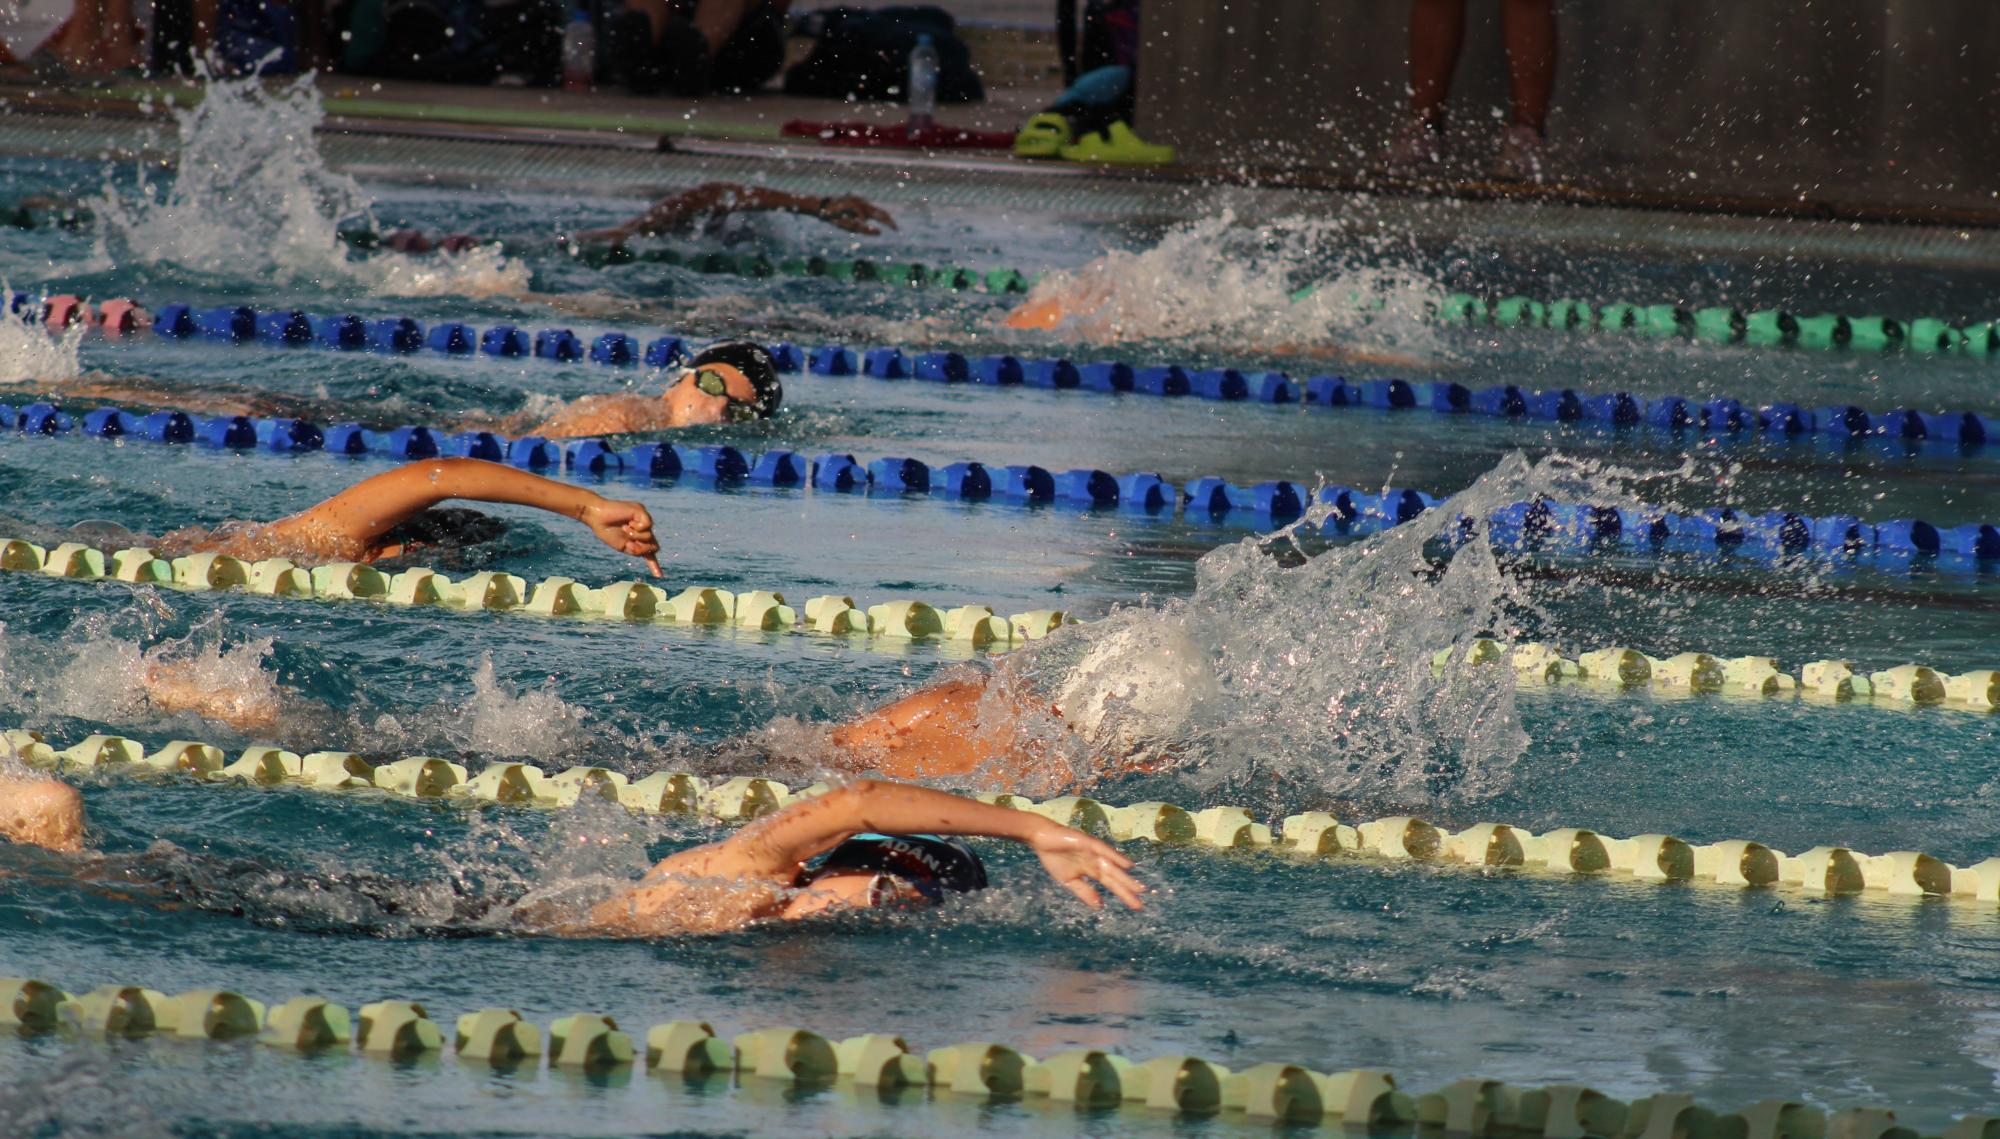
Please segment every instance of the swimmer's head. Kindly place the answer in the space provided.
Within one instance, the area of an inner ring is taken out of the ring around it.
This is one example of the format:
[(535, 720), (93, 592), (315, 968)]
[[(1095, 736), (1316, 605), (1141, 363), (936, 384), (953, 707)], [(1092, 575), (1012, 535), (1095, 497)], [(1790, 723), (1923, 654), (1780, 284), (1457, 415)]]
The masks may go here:
[(142, 537), (123, 525), (106, 519), (86, 519), (69, 527), (67, 533), (71, 540), (100, 546), (105, 549), (144, 545), (145, 541)]
[(407, 557), (421, 551), (456, 550), (494, 540), (506, 532), (506, 525), (496, 518), (473, 509), (453, 507), (433, 507), (420, 511), (383, 534), (374, 552), (375, 558), (385, 560)]
[(948, 895), (984, 890), (989, 883), (980, 857), (962, 839), (923, 835), (897, 835), (863, 834), (852, 837), (834, 848), (810, 871), (807, 886), (821, 877), (873, 875), (866, 902), (874, 906), (903, 904), (940, 905)]
[(746, 421), (773, 417), (782, 402), (783, 392), (775, 360), (766, 349), (753, 343), (737, 341), (711, 345), (693, 358), (679, 379), (668, 390), (668, 400), (689, 403), (689, 411), (707, 411), (703, 418), (716, 422)]
[(1139, 620), (1103, 638), (1071, 671), (1055, 701), (1066, 723), (1096, 751), (1123, 756), (1142, 746), (1166, 743), (1181, 733), (1198, 705), (1220, 694), (1209, 654), (1166, 618)]

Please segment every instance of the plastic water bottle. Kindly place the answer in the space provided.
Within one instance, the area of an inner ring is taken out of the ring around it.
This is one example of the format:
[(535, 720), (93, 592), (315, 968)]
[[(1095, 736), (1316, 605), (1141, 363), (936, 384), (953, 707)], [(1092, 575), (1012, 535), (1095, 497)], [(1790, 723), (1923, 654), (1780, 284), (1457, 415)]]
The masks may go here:
[(909, 56), (908, 83), (908, 127), (912, 132), (930, 129), (934, 118), (939, 67), (939, 54), (930, 34), (921, 34)]
[(563, 88), (570, 91), (588, 91), (592, 89), (596, 58), (595, 30), (588, 12), (580, 6), (572, 9), (565, 28), (563, 52)]

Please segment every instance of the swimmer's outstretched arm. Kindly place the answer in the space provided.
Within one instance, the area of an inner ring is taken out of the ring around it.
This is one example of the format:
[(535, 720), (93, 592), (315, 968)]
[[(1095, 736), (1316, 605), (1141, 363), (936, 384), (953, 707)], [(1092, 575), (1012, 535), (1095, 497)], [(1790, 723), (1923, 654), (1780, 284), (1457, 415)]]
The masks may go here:
[(507, 466), (482, 460), (450, 458), (409, 463), (365, 480), (307, 510), (269, 524), (274, 537), (296, 540), (310, 548), (339, 544), (372, 548), (388, 531), (419, 512), (446, 500), (460, 499), (530, 506), (577, 519), (614, 550), (644, 559), (655, 576), (660, 574), (650, 514), (639, 503), (607, 499), (582, 487), (557, 482)]
[(860, 833), (954, 835), (1005, 838), (1033, 847), (1049, 875), (1093, 909), (1102, 907), (1101, 897), (1088, 881), (1093, 879), (1134, 910), (1142, 908), (1144, 887), (1128, 873), (1134, 863), (1108, 843), (1042, 816), (913, 785), (875, 780), (859, 780), (765, 818), (728, 840), (790, 869)]
[(739, 212), (786, 211), (816, 218), (847, 231), (867, 235), (880, 234), (882, 227), (897, 228), (893, 218), (885, 211), (856, 196), (816, 197), (726, 183), (707, 183), (658, 201), (643, 214), (618, 226), (575, 234), (577, 241), (621, 241), (634, 236), (655, 236), (685, 229), (701, 217), (717, 218)]
[[(687, 898), (689, 880), (721, 881), (774, 890), (792, 886), (803, 863), (859, 833), (966, 835), (1005, 838), (1033, 847), (1047, 874), (1095, 910), (1103, 905), (1093, 880), (1134, 910), (1142, 908), (1144, 887), (1130, 875), (1131, 860), (1105, 842), (1041, 816), (910, 785), (874, 780), (858, 780), (752, 823), (728, 839), (679, 852), (661, 861), (638, 882), (596, 906), (581, 930), (641, 933), (692, 928)], [(754, 916), (745, 905), (746, 888), (704, 896), (697, 919), (704, 928), (732, 928)], [(664, 922), (653, 916), (664, 913), (675, 915)], [(725, 906), (741, 909), (719, 914)]]

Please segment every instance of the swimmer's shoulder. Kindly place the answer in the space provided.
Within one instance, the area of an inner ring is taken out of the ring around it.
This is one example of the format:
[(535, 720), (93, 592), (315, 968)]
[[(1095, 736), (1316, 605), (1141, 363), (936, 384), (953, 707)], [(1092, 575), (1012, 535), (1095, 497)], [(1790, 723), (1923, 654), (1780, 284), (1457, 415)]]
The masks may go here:
[(638, 393), (610, 393), (580, 397), (537, 428), (537, 433), (552, 437), (573, 437), (633, 433), (675, 426), (668, 406), (660, 396)]

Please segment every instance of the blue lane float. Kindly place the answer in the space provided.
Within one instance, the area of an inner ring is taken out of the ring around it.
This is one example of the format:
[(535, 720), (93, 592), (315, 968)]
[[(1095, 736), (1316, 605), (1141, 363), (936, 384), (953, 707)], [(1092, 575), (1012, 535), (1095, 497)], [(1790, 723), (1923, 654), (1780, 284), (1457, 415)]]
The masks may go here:
[[(1457, 383), (1316, 376), (1299, 383), (1283, 373), (1269, 371), (1253, 378), (1233, 369), (1162, 364), (1137, 367), (1122, 361), (1086, 362), (993, 355), (973, 359), (948, 351), (907, 352), (891, 345), (857, 352), (840, 344), (804, 350), (788, 343), (769, 346), (781, 371), (831, 377), (855, 376), (1057, 389), (1279, 404), (1302, 402), (1321, 408), (1367, 408), (1385, 411), (1415, 410), (1612, 427), (1791, 437), (1822, 435), (1848, 441), (1876, 438), (1980, 448), (2000, 436), (2000, 418), (1969, 411), (1928, 412), (1907, 407), (1876, 411), (1849, 405), (1810, 409), (1783, 402), (1756, 408), (1728, 398), (1699, 401), (1671, 394), (1646, 399), (1628, 392), (1540, 391), (1507, 385), (1473, 391)], [(669, 334), (642, 347), (626, 333), (606, 333), (587, 344), (568, 329), (541, 329), (522, 352), (524, 331), (504, 324), (482, 331), (454, 321), (429, 328), (405, 317), (367, 321), (351, 314), (323, 316), (293, 311), (258, 312), (244, 305), (199, 310), (174, 302), (158, 308), (153, 328), (162, 339), (252, 342), (395, 353), (429, 350), (449, 355), (532, 356), (558, 362), (588, 360), (607, 366), (675, 367), (692, 355), (692, 345)], [(1620, 328), (1651, 328), (1682, 320), (1672, 306), (1609, 306), (1607, 318)], [(1563, 318), (1560, 305), (1532, 320)], [(1842, 324), (1872, 337), (1865, 321)]]
[[(324, 429), (295, 418), (211, 417), (197, 421), (175, 409), (139, 414), (113, 407), (93, 409), (79, 420), (44, 402), (17, 409), (0, 404), (0, 421), (24, 436), (80, 435), (263, 453), (326, 452), (399, 461), (444, 456), (476, 458), (554, 474), (664, 480), (719, 489), (743, 484), (884, 497), (926, 496), (1021, 506), (1048, 504), (1179, 517), (1187, 523), (1272, 528), (1304, 515), (1309, 493), (1296, 481), (1272, 480), (1244, 486), (1210, 475), (1178, 487), (1150, 471), (1119, 475), (1090, 467), (1053, 472), (1033, 464), (995, 465), (966, 460), (935, 468), (905, 455), (864, 460), (834, 452), (809, 459), (780, 448), (753, 457), (734, 447), (640, 443), (621, 451), (599, 438), (553, 441), (532, 435), (513, 439), (486, 431), (444, 434), (419, 425), (377, 430), (354, 422)], [(1607, 548), (1715, 553), (1771, 561), (1789, 558), (1923, 560), (1941, 569), (1989, 568), (2000, 561), (2000, 525), (1976, 522), (1944, 527), (1918, 518), (1869, 523), (1851, 515), (1820, 516), (1781, 511), (1749, 515), (1726, 507), (1685, 514), (1652, 507), (1622, 508), (1539, 499), (1497, 507), (1484, 521), (1492, 544), (1522, 551), (1583, 552)], [(1318, 528), (1330, 537), (1356, 537), (1406, 524), (1437, 507), (1433, 496), (1405, 487), (1372, 492), (1341, 486), (1322, 486), (1309, 498), (1330, 508)], [(1478, 521), (1461, 515), (1445, 535), (1468, 541)]]

